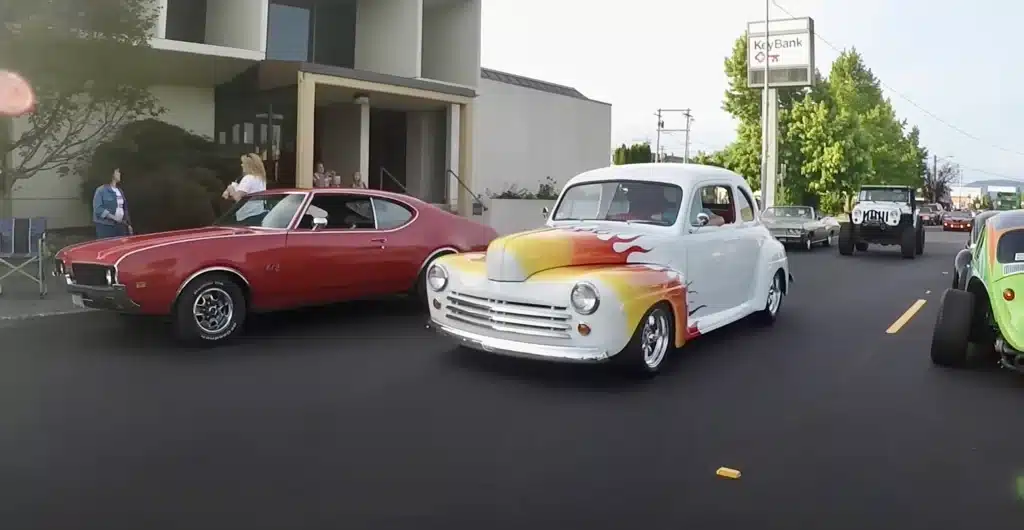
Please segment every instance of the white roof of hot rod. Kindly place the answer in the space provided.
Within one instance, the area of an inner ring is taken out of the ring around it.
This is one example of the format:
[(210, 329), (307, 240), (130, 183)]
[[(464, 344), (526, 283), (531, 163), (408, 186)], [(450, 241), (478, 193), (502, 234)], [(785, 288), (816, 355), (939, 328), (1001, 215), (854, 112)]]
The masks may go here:
[(585, 182), (616, 180), (627, 180), (655, 182), (679, 185), (684, 188), (689, 187), (692, 183), (710, 178), (727, 180), (736, 184), (746, 184), (742, 176), (723, 168), (696, 164), (666, 163), (647, 163), (637, 164), (616, 165), (587, 171), (572, 178), (567, 182), (566, 187)]

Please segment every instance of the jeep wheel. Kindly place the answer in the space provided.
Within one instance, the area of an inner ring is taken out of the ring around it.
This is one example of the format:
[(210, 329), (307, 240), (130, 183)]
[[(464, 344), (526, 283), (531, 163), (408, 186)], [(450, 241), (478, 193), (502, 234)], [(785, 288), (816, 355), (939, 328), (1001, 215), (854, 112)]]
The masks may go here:
[(853, 239), (853, 229), (851, 223), (844, 223), (840, 226), (838, 240), (839, 253), (842, 255), (851, 255), (854, 253), (855, 243)]
[(900, 244), (901, 254), (904, 259), (914, 259), (916, 255), (917, 241), (916, 231), (911, 227), (905, 227), (900, 236)]
[(972, 326), (972, 321), (974, 297), (972, 292), (948, 289), (941, 296), (940, 306), (933, 332), (930, 354), (932, 362), (937, 365), (949, 367), (962, 367), (967, 363), (969, 338)]
[(925, 241), (925, 231), (923, 227), (918, 227), (916, 241), (916, 247), (915, 251), (916, 255), (922, 255), (923, 253)]

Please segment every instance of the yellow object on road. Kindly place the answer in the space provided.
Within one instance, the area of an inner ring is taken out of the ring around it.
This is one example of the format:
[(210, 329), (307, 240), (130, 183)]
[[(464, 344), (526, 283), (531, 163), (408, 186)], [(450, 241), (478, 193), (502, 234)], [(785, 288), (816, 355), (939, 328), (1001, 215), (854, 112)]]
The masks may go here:
[(718, 476), (731, 479), (739, 479), (741, 476), (741, 471), (725, 467), (721, 467), (715, 472)]

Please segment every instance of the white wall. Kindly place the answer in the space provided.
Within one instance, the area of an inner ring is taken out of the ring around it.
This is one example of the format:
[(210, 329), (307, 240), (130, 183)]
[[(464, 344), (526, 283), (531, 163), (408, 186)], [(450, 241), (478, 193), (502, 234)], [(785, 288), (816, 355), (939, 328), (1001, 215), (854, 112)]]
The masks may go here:
[(208, 0), (207, 7), (205, 43), (210, 44), (261, 52), (266, 53), (267, 26), (269, 5), (267, 0)]
[(481, 0), (456, 0), (449, 3), (423, 9), (422, 59), (422, 77), (466, 86), (477, 87), (480, 81), (481, 51)]
[(439, 203), (444, 200), (446, 129), (446, 113), (442, 111), (416, 111), (407, 113), (407, 138), (406, 179), (407, 193), (428, 202)]
[(482, 216), (475, 216), (474, 219), (490, 226), (501, 236), (543, 227), (547, 219), (542, 213), (544, 208), (552, 209), (556, 201), (552, 200), (491, 199), (486, 199), (483, 201), (487, 209)]
[[(90, 221), (90, 209), (81, 199), (81, 179), (76, 173), (61, 178), (56, 171), (39, 172), (31, 178), (17, 182), (12, 193), (12, 209), (14, 217), (47, 217), (50, 228), (88, 225)], [(214, 93), (212, 88), (158, 86), (151, 89), (167, 112), (161, 116), (162, 120), (186, 129), (197, 134), (212, 138), (214, 134)], [(14, 122), (14, 138), (19, 137), (27, 128), (27, 120), (21, 119)], [(13, 164), (20, 162), (16, 157)]]
[(316, 127), (320, 134), (320, 148), (322, 159), (326, 169), (335, 171), (340, 175), (346, 176), (351, 175), (360, 170), (360, 107), (355, 104), (344, 103), (321, 109), (317, 109)]
[(419, 77), (421, 72), (421, 45), (423, 25), (423, 7), (422, 0), (359, 0), (357, 6), (357, 15), (355, 57), (355, 69), (413, 78)]
[(570, 178), (584, 171), (609, 165), (609, 147), (611, 143), (611, 105), (563, 96), (481, 78), (473, 114), (474, 123), (473, 190), (480, 195), (488, 190), (497, 193), (513, 185), (535, 191), (548, 175), (562, 186)]

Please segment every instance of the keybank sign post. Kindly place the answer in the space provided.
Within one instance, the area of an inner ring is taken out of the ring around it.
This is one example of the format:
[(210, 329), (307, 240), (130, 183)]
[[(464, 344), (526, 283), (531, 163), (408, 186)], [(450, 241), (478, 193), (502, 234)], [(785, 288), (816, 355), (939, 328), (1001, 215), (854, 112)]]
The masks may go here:
[(766, 208), (774, 206), (779, 168), (778, 151), (778, 99), (777, 88), (782, 87), (812, 87), (815, 78), (814, 29), (813, 18), (799, 18), (750, 22), (747, 29), (748, 47), (747, 59), (748, 71), (748, 88), (763, 88), (762, 124), (761, 207)]

